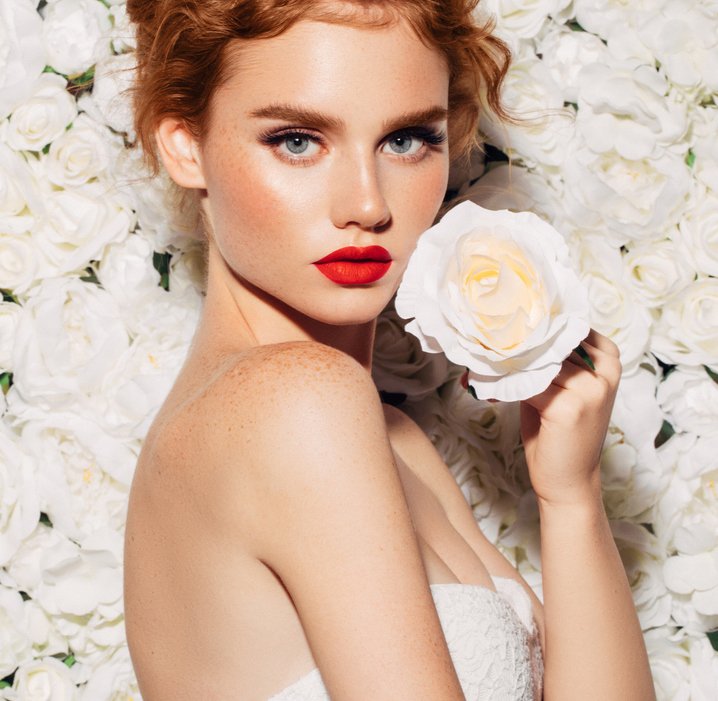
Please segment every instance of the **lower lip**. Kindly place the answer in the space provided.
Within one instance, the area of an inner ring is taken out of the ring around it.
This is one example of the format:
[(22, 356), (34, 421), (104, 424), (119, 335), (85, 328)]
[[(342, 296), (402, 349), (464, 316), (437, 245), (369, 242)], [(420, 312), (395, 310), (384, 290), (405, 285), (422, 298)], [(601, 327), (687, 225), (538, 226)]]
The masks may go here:
[(316, 267), (329, 279), (338, 284), (367, 284), (377, 281), (385, 275), (393, 261), (358, 261), (342, 260), (324, 263), (315, 263)]

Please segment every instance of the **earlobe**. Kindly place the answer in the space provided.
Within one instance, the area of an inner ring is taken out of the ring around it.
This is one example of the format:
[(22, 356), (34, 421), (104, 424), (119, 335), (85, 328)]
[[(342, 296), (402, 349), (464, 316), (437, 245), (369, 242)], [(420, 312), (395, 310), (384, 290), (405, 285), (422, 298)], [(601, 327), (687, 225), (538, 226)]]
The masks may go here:
[(194, 138), (181, 121), (173, 118), (165, 118), (160, 123), (156, 130), (155, 134), (159, 155), (170, 177), (181, 187), (190, 188), (205, 189), (206, 185), (200, 159), (198, 147)]

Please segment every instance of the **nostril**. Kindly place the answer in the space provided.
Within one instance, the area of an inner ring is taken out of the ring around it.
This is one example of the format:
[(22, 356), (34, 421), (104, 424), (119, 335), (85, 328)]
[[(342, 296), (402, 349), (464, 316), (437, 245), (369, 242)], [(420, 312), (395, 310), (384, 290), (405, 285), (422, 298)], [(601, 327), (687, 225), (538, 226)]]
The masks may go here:
[(372, 233), (381, 233), (387, 230), (391, 223), (391, 217), (384, 222), (375, 226), (371, 227)]

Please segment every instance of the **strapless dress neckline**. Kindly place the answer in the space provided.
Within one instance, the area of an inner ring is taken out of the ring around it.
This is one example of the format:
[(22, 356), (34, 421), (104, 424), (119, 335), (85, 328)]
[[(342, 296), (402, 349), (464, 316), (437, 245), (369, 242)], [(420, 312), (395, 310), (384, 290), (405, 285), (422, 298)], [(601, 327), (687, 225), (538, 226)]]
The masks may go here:
[[(533, 615), (533, 607), (530, 598), (522, 585), (513, 578), (490, 575), (496, 591), (482, 584), (456, 582), (430, 583), (430, 587), (445, 635), (449, 632), (466, 640), (465, 631), (457, 630), (457, 624), (461, 627), (463, 614), (452, 621), (448, 620), (463, 606), (469, 605), (468, 611), (473, 610), (476, 605), (491, 613), (496, 623), (504, 623), (513, 638), (522, 637), (525, 649), (523, 693), (510, 697), (523, 700), (540, 699), (543, 676), (543, 661), (540, 648), (538, 630)], [(319, 670), (316, 666), (292, 684), (271, 696), (267, 701), (325, 701), (328, 697)], [(483, 691), (469, 691), (484, 681), (467, 668), (464, 676), (457, 667), (467, 700), (484, 699)], [(450, 635), (446, 639), (456, 665), (457, 659), (452, 650), (454, 646)], [(464, 677), (470, 673), (477, 678), (473, 680)], [(492, 699), (499, 697), (489, 695), (484, 698)], [(482, 662), (482, 674), (486, 671)]]

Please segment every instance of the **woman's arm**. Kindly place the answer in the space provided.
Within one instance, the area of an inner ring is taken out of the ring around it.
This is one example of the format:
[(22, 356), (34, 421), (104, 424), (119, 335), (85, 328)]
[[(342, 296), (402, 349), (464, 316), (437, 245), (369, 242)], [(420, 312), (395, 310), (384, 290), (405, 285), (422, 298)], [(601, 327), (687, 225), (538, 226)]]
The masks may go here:
[(600, 457), (621, 373), (619, 350), (611, 340), (592, 330), (582, 344), (596, 367), (592, 372), (575, 353), (564, 361), (561, 371), (544, 392), (521, 403), (521, 431), (530, 477), (539, 505), (545, 625), (545, 662), (544, 701), (574, 700), (589, 701), (652, 701), (656, 699), (646, 649), (627, 578), (603, 508), (600, 475)]
[(600, 486), (582, 502), (555, 505), (539, 500), (541, 532), (541, 559), (545, 624), (545, 659), (544, 700), (654, 701), (656, 697), (644, 641), (625, 571), (613, 538), (601, 498)]
[[(210, 432), (220, 439), (204, 441), (220, 489), (212, 509), (222, 531), (243, 544), (281, 579), (295, 606), (314, 657), (331, 698), (337, 701), (410, 701), (465, 701), (435, 608), (388, 437), (380, 400), (369, 374), (353, 358), (320, 344), (302, 342), (281, 344), (267, 351), (261, 361), (236, 369), (223, 379), (223, 393), (211, 414), (217, 419)], [(234, 402), (234, 397), (252, 397), (251, 401)]]

